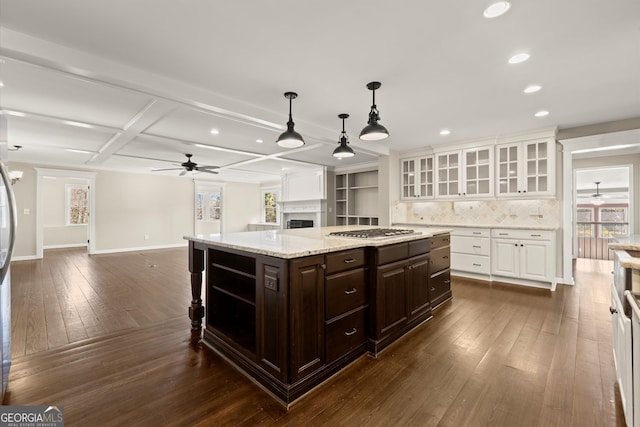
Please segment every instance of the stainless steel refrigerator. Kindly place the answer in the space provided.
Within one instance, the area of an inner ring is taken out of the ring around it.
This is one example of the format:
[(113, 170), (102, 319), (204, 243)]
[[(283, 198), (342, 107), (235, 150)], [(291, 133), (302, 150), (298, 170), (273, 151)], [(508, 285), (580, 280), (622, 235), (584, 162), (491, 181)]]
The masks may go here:
[(11, 339), (11, 293), (10, 264), (13, 248), (15, 241), (16, 219), (16, 210), (14, 196), (11, 186), (11, 180), (3, 163), (0, 161), (0, 281), (0, 338), (2, 361), (2, 392), (0, 403), (3, 402), (8, 380), (11, 363), (11, 351), (10, 347)]

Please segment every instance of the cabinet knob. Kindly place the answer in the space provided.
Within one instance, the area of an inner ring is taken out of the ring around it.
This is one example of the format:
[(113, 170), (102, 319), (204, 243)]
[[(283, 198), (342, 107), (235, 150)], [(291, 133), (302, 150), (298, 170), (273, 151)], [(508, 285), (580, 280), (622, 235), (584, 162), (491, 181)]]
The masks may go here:
[(435, 291), (436, 290), (435, 287), (431, 287), (430, 290), (431, 291)]
[(449, 284), (450, 282), (450, 280), (444, 280), (445, 285), (446, 284)]
[(347, 336), (350, 336), (355, 334), (357, 331), (356, 327), (355, 329), (354, 327), (351, 331), (347, 332), (345, 330), (344, 334)]
[(517, 247), (519, 245), (517, 243), (513, 245)]
[(353, 294), (357, 292), (357, 289), (355, 288), (350, 289), (352, 290), (345, 290), (344, 293), (348, 295), (349, 295)]
[(520, 247), (523, 247), (524, 245), (525, 244), (520, 244)]
[(518, 189), (518, 193), (521, 193), (523, 191), (519, 190)]
[(618, 313), (617, 309), (613, 308), (614, 307), (609, 307), (609, 310), (612, 315), (616, 313)]

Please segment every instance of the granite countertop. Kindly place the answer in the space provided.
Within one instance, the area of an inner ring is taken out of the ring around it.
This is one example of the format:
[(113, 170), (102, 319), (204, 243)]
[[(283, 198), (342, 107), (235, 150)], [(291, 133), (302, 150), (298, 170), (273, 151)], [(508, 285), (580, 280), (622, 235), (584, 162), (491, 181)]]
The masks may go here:
[(640, 235), (634, 234), (635, 235), (615, 237), (616, 242), (609, 244), (609, 248), (615, 250), (636, 250), (640, 251)]
[(543, 230), (556, 231), (559, 227), (540, 225), (519, 225), (497, 224), (463, 224), (447, 223), (429, 224), (407, 223), (400, 223), (392, 225), (395, 227), (400, 227), (404, 226), (409, 227), (425, 227), (432, 228), (430, 227), (462, 228), (479, 228), (502, 229), (538, 230)]
[[(330, 232), (356, 230), (387, 227), (358, 226), (336, 226), (332, 227), (321, 227), (294, 229), (241, 232), (190, 236), (184, 236), (185, 239), (210, 245), (241, 250), (253, 253), (288, 259), (349, 249), (372, 246), (379, 246), (415, 240), (439, 234), (448, 233), (452, 230), (448, 228), (420, 227), (410, 227), (417, 233), (381, 239), (362, 239), (347, 237), (327, 236)], [(389, 228), (404, 228), (402, 227), (388, 227)]]

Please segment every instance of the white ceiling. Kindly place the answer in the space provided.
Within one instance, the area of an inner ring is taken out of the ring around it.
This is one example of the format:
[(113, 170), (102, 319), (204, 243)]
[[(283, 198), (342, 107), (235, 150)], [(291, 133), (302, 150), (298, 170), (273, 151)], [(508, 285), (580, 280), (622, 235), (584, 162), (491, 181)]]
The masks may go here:
[[(556, 126), (565, 128), (640, 116), (640, 2), (636, 0), (513, 0), (509, 13), (488, 21), (481, 14), (490, 1), (462, 0), (445, 2), (364, 0), (308, 2), (292, 0), (240, 1), (96, 0), (72, 1), (0, 0), (0, 105), (5, 112), (24, 112), (25, 116), (7, 115), (8, 145), (23, 145), (22, 150), (9, 152), (9, 161), (98, 169), (102, 168), (146, 172), (184, 161), (183, 153), (192, 153), (197, 163), (221, 166), (219, 179), (260, 182), (276, 179), (284, 171), (309, 163), (330, 166), (370, 163), (391, 150), (404, 152), (451, 142)], [(364, 85), (374, 79), (383, 83), (375, 95), (382, 122), (392, 134), (387, 140), (375, 143), (359, 141), (357, 136), (366, 123), (372, 95)], [(287, 120), (288, 101), (282, 95), (287, 90), (300, 94), (293, 102), (293, 119), (307, 143), (302, 149), (286, 150), (274, 145)], [(341, 126), (338, 113), (352, 114), (345, 124), (357, 156), (340, 161), (331, 157)], [(530, 61), (510, 66), (506, 60), (518, 51), (531, 53)], [(523, 89), (533, 83), (543, 86), (539, 93), (524, 95)], [(64, 120), (94, 125), (90, 129), (67, 125)], [(551, 114), (537, 119), (533, 113), (543, 109)], [(438, 135), (443, 127), (452, 130), (448, 137)], [(86, 150), (91, 153), (71, 153), (64, 149)], [(216, 149), (194, 146), (199, 143)]]

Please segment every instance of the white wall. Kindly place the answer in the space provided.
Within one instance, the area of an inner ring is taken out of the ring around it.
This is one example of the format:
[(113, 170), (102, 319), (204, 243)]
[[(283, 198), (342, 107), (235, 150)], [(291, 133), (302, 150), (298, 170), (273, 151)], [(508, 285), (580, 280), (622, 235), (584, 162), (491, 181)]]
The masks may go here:
[[(167, 247), (186, 244), (182, 236), (194, 234), (194, 181), (188, 177), (168, 176), (102, 171), (96, 171), (96, 208), (94, 214), (96, 229), (94, 240), (97, 252), (111, 252), (144, 248)], [(23, 178), (13, 186), (18, 212), (18, 226), (14, 256), (18, 258), (32, 258), (36, 256), (36, 173), (34, 168), (42, 165), (14, 163), (9, 164), (9, 170), (24, 170)], [(223, 204), (225, 232), (246, 231), (248, 222), (256, 222), (260, 217), (260, 188), (259, 184), (226, 183)]]
[(82, 179), (70, 178), (43, 179), (43, 220), (44, 224), (43, 235), (43, 248), (87, 246), (88, 230), (88, 225), (78, 225), (66, 226), (66, 184), (80, 184), (87, 185), (89, 181)]

